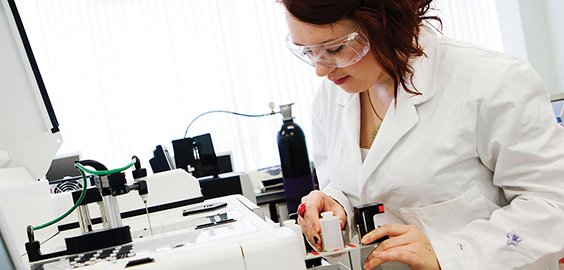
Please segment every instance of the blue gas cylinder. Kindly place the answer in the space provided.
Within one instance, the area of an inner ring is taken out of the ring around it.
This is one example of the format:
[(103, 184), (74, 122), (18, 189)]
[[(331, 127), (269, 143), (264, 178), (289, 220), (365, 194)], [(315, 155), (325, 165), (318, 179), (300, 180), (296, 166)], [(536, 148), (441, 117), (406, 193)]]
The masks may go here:
[(278, 133), (277, 138), (283, 179), (284, 191), (287, 206), (289, 213), (295, 213), (299, 204), (301, 203), (301, 198), (314, 189), (314, 176), (311, 170), (309, 158), (303, 130), (293, 120), (291, 109), (291, 104), (280, 106), (281, 112), (283, 116), (283, 125)]

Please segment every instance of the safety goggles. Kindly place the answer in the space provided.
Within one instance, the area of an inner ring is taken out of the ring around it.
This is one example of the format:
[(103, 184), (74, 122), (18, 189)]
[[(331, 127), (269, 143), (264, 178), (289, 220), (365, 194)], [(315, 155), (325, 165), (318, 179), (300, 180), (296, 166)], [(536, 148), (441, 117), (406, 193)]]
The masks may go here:
[(338, 39), (324, 43), (310, 46), (301, 46), (294, 44), (289, 35), (286, 37), (287, 48), (296, 56), (303, 61), (315, 67), (316, 63), (324, 65), (328, 67), (343, 68), (354, 64), (361, 60), (368, 52), (370, 47), (368, 38), (357, 28), (356, 30)]

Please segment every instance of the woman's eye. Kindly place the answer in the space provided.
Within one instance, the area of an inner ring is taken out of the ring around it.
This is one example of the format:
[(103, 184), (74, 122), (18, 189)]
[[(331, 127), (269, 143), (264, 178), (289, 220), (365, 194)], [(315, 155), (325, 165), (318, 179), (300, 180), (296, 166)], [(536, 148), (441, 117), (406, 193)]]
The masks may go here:
[(301, 52), (305, 55), (313, 55), (313, 51), (311, 50), (304, 50)]
[(340, 45), (342, 46), (331, 48), (327, 48), (326, 50), (331, 54), (335, 54), (342, 50), (344, 46), (345, 45)]

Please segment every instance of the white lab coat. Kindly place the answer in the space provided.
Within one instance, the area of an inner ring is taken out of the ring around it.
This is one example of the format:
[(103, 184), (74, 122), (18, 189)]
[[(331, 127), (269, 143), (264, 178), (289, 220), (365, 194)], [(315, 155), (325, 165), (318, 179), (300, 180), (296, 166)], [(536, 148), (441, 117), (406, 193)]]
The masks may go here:
[(413, 81), (421, 96), (411, 96), (402, 89), (398, 90), (397, 105), (392, 102), (369, 152), (363, 164), (359, 147), (360, 113), (359, 94), (349, 94), (325, 79), (314, 101), (312, 125), (313, 158), (317, 171), (321, 189), (339, 201), (345, 208), (352, 226), (352, 205), (374, 202), (383, 202), (387, 212), (379, 217), (378, 223), (403, 223), (416, 225), (431, 241), (443, 270), (481, 269), (558, 269), (557, 262), (564, 254), (564, 129), (557, 124), (543, 82), (526, 60), (491, 51), (468, 44), (437, 36), (432, 30), (423, 26), (420, 40), (426, 55), (410, 62), (415, 71)]

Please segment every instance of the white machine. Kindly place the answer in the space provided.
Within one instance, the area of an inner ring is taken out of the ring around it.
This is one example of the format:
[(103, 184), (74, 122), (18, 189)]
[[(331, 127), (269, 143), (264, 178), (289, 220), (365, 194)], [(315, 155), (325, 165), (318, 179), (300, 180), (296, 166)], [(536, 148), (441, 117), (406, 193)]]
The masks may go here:
[[(0, 93), (0, 269), (122, 269), (135, 266), (135, 269), (222, 269), (252, 270), (268, 269), (305, 269), (305, 255), (298, 236), (289, 228), (281, 228), (261, 217), (259, 208), (243, 196), (235, 195), (204, 201), (199, 186), (198, 180), (182, 170), (177, 170), (151, 175), (145, 179), (149, 193), (146, 205), (136, 192), (107, 195), (121, 214), (121, 220), (113, 220), (114, 227), (125, 228), (131, 238), (118, 245), (70, 253), (67, 239), (96, 233), (95, 238), (102, 238), (108, 229), (103, 217), (98, 224), (95, 219), (107, 215), (105, 208), (96, 208), (96, 204), (80, 206), (90, 221), (81, 221), (74, 212), (53, 226), (26, 231), (26, 225), (39, 225), (55, 218), (74, 205), (70, 193), (51, 195), (47, 181), (42, 179), (62, 142), (58, 124), (35, 60), (14, 0), (0, 0)], [(37, 259), (30, 259), (30, 248), (26, 257), (26, 243), (36, 243)], [(87, 224), (82, 228), (74, 223)]]
[[(153, 212), (148, 215), (140, 215), (123, 219), (123, 223), (130, 227), (132, 239), (130, 243), (47, 259), (30, 263), (30, 269), (70, 269), (87, 267), (85, 269), (124, 269), (135, 265), (137, 269), (223, 269), (260, 270), (266, 265), (273, 269), (305, 269), (305, 255), (301, 250), (301, 244), (295, 233), (285, 228), (277, 228), (266, 222), (253, 211), (259, 208), (241, 195), (231, 195), (202, 202)], [(183, 201), (180, 193), (198, 195), (197, 180), (181, 169), (158, 174), (148, 178), (149, 194), (149, 210), (161, 206), (158, 200), (168, 199), (167, 203)], [(61, 231), (56, 237), (42, 245), (42, 251), (48, 253), (66, 249), (62, 239), (82, 234), (78, 228)], [(122, 212), (130, 212), (138, 207), (143, 208), (143, 204), (137, 194), (133, 193), (120, 197), (119, 202)], [(172, 185), (179, 191), (171, 192), (165, 196), (153, 196), (169, 189)], [(102, 224), (96, 224), (94, 230), (101, 228)], [(152, 200), (151, 197), (161, 197)]]

